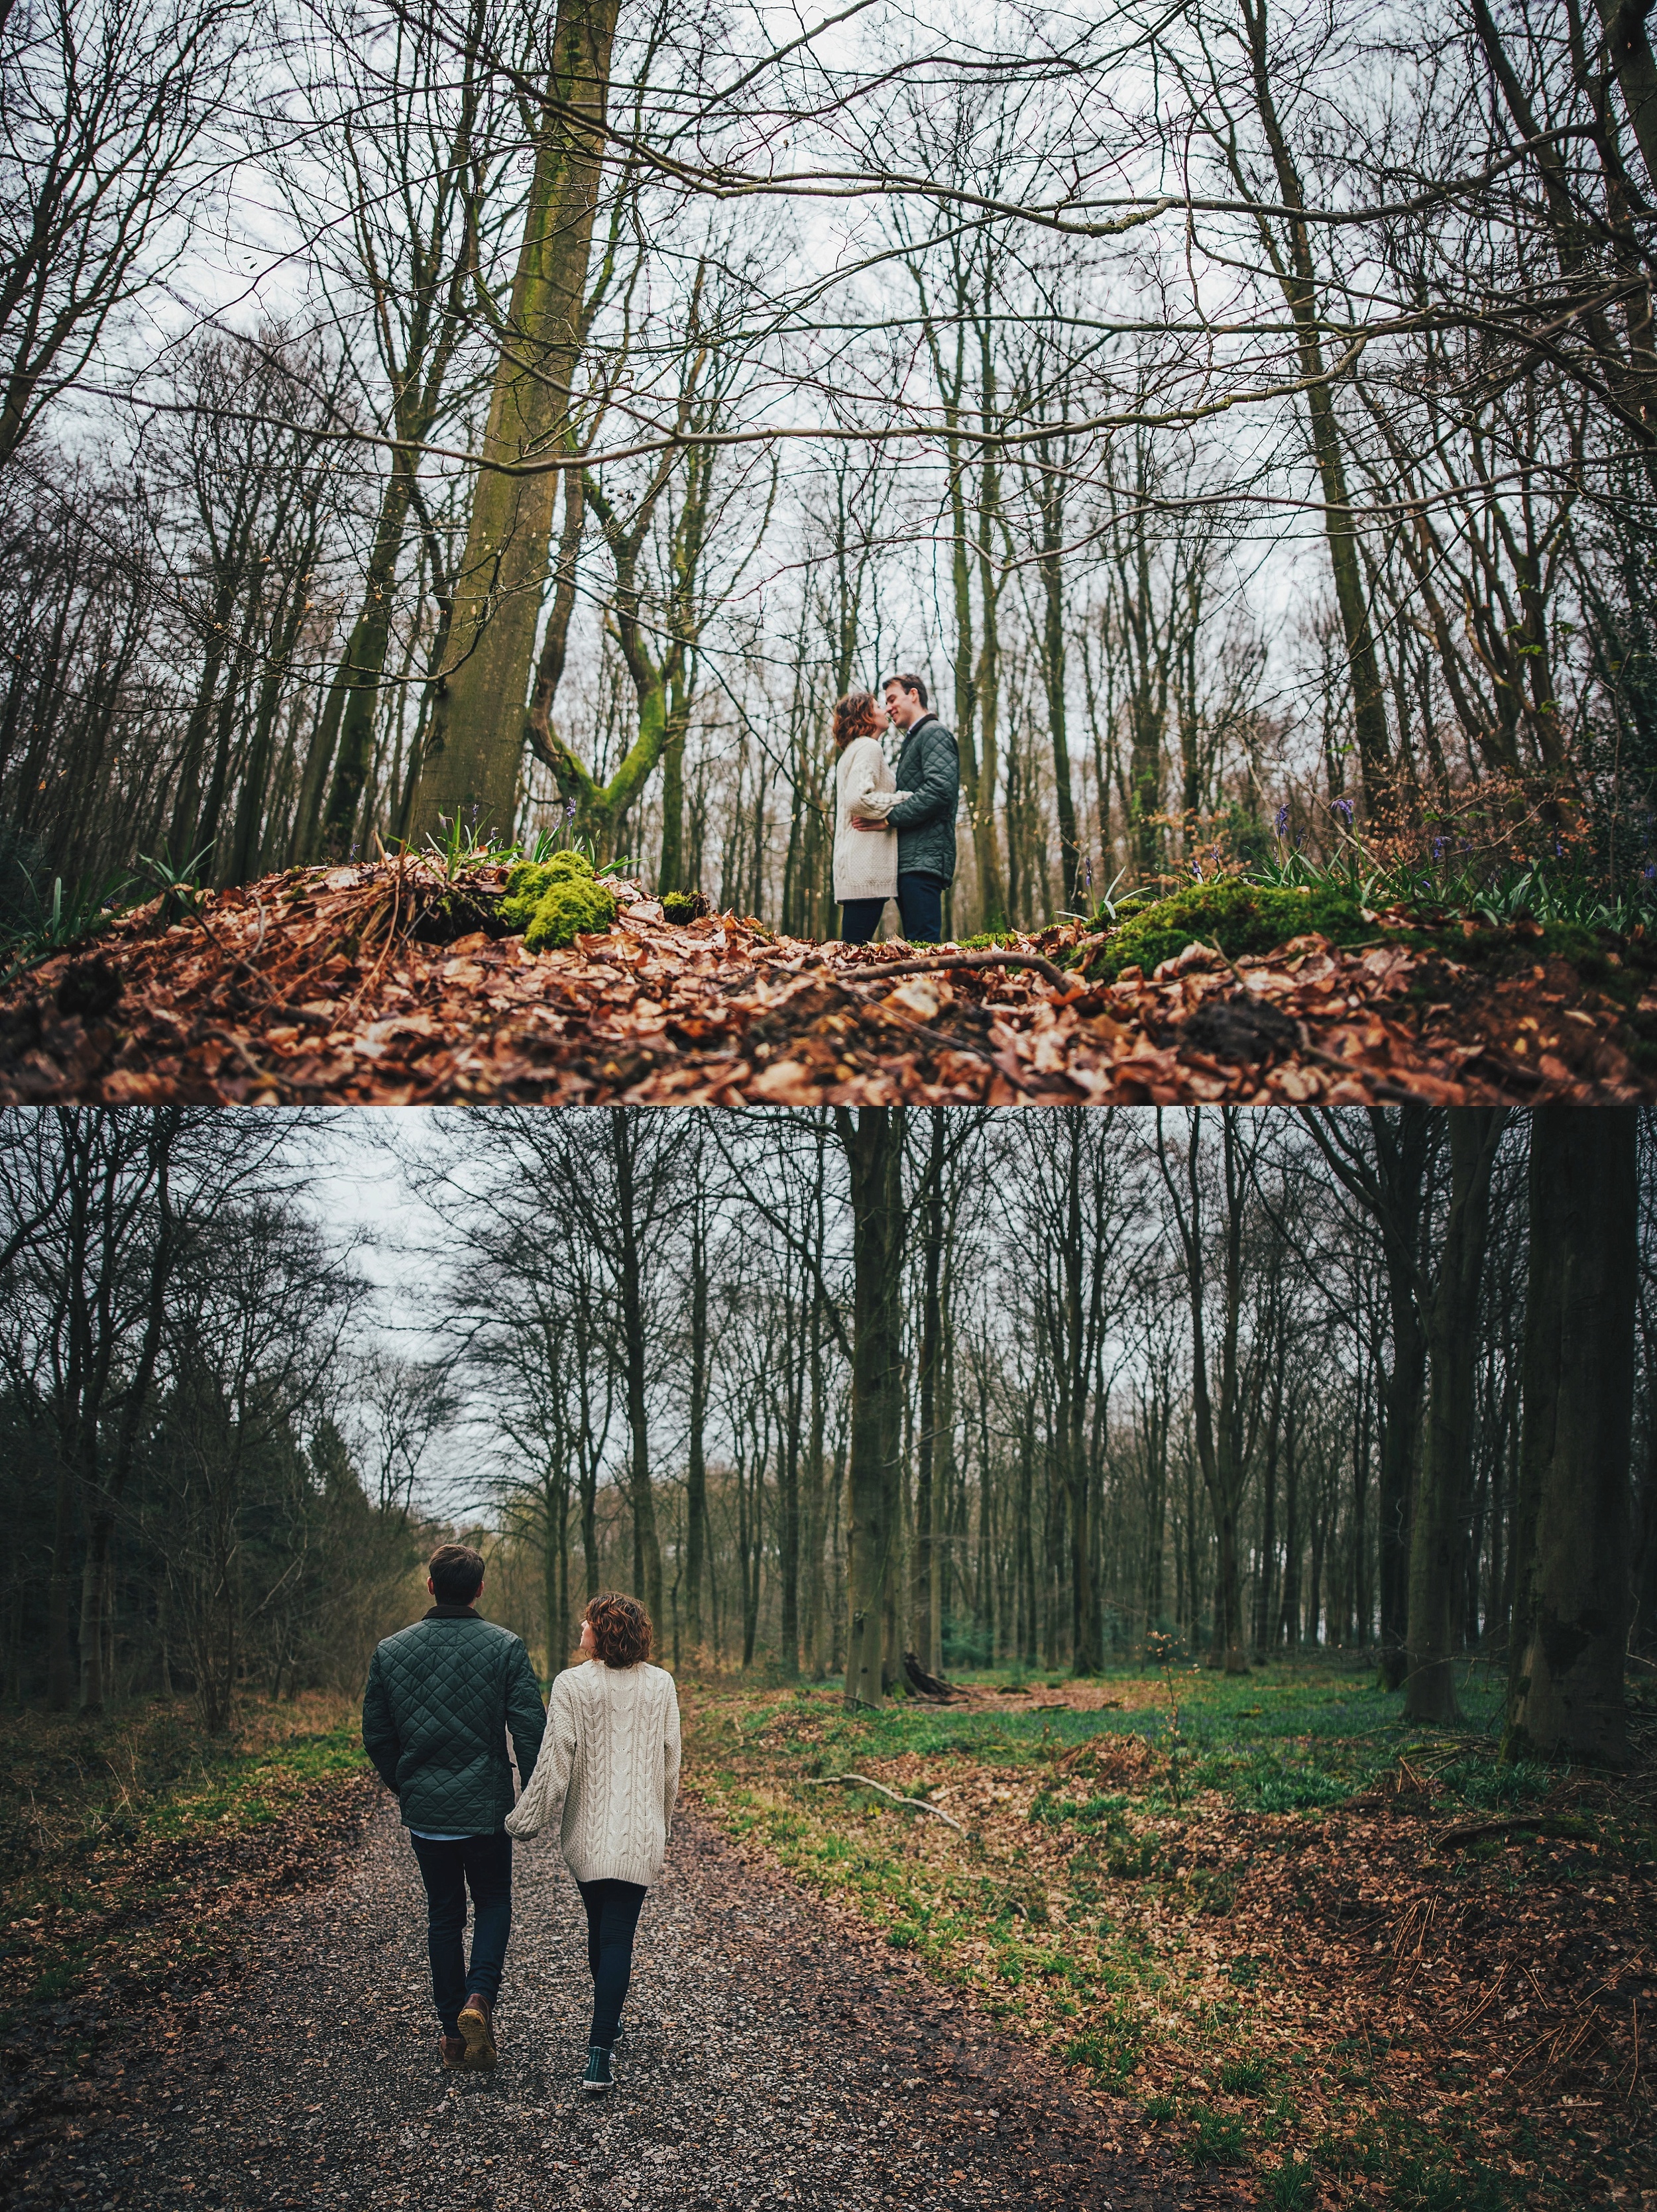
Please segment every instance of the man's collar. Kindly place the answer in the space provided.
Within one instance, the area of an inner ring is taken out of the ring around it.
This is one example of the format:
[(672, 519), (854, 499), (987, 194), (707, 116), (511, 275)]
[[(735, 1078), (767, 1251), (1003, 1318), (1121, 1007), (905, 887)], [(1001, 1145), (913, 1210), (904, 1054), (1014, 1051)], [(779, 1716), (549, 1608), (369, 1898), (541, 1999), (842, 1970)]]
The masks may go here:
[(481, 1618), (472, 1605), (460, 1605), (439, 1601), (433, 1605), (422, 1618), (425, 1620), (448, 1619), (467, 1619), (473, 1620)]

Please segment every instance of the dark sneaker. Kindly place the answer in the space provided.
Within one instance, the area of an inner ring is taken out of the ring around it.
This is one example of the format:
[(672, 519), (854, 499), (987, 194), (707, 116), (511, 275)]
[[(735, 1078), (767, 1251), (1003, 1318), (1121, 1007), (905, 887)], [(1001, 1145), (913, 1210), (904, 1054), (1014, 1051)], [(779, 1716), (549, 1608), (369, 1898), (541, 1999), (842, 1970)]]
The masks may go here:
[(439, 2037), (440, 2051), (443, 2068), (445, 2071), (466, 2070), (466, 2045), (463, 2037), (442, 2035)]
[(497, 2063), (498, 2052), (487, 1999), (475, 1991), (468, 1995), (459, 2015), (459, 2025), (465, 2044), (465, 2064), (472, 2069), (489, 2070)]
[(607, 2094), (613, 2086), (610, 2050), (592, 2045), (589, 2048), (588, 2067), (581, 2085), (582, 2093), (595, 2094)]

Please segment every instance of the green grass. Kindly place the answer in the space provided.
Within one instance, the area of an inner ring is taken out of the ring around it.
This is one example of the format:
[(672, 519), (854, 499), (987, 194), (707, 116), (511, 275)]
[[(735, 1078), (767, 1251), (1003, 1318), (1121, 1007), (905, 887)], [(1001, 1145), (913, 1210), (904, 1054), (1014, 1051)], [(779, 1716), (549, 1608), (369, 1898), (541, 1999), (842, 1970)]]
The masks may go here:
[[(1230, 959), (1271, 952), (1301, 934), (1317, 933), (1340, 947), (1389, 941), (1446, 952), (1463, 966), (1498, 974), (1525, 969), (1544, 955), (1565, 960), (1587, 981), (1633, 1006), (1657, 964), (1657, 945), (1648, 941), (1657, 910), (1647, 891), (1610, 900), (1578, 884), (1569, 888), (1529, 867), (1485, 880), (1413, 868), (1372, 869), (1315, 864), (1295, 854), (1287, 862), (1198, 881), (1153, 902), (1100, 906), (1093, 925), (1112, 933), (1087, 964), (1090, 978), (1112, 981), (1131, 965), (1148, 974), (1194, 942), (1214, 945)], [(1408, 926), (1364, 920), (1395, 907), (1409, 909)]]
[[(284, 1706), (250, 1702), (239, 1738), (207, 1737), (186, 1705), (157, 1702), (93, 1722), (32, 1713), (8, 1715), (0, 1728), (0, 1960), (6, 1966), (5, 2021), (23, 2002), (65, 1996), (112, 1961), (137, 1960), (161, 1940), (163, 1923), (191, 1887), (210, 1880), (216, 1848), (281, 1822), (298, 1822), (366, 1771), (355, 1712), (335, 1700), (314, 1696)], [(209, 1939), (173, 1929), (168, 1937), (185, 1957), (206, 1948)]]

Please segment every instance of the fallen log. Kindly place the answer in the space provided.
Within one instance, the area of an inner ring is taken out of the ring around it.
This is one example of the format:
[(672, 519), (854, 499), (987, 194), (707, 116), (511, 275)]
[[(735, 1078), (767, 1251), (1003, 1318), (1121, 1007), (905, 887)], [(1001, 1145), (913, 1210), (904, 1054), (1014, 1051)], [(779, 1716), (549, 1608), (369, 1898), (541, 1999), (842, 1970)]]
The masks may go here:
[(967, 1702), (967, 1692), (945, 1679), (933, 1676), (923, 1668), (916, 1654), (906, 1650), (902, 1656), (905, 1678), (912, 1692), (918, 1696), (937, 1703)]

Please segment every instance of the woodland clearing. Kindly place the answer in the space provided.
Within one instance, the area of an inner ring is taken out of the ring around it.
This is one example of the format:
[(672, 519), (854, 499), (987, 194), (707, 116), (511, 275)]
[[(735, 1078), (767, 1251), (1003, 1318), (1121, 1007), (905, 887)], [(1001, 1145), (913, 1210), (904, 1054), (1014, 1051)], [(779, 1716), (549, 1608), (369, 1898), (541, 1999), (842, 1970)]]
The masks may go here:
[(13, 977), (0, 993), (0, 1103), (326, 1104), (1018, 1105), (1615, 1103), (1657, 1096), (1657, 960), (1644, 940), (1464, 918), (1425, 929), (1407, 912), (1367, 915), (1356, 943), (1306, 930), (1270, 950), (1236, 952), (1197, 932), (1150, 973), (1111, 962), (1109, 931), (1075, 921), (966, 949), (886, 945), (865, 951), (789, 938), (729, 913), (675, 922), (634, 884), (616, 880), (614, 926), (533, 954), (500, 919), (507, 867), (403, 859), (289, 872), (236, 889), (166, 894)]

